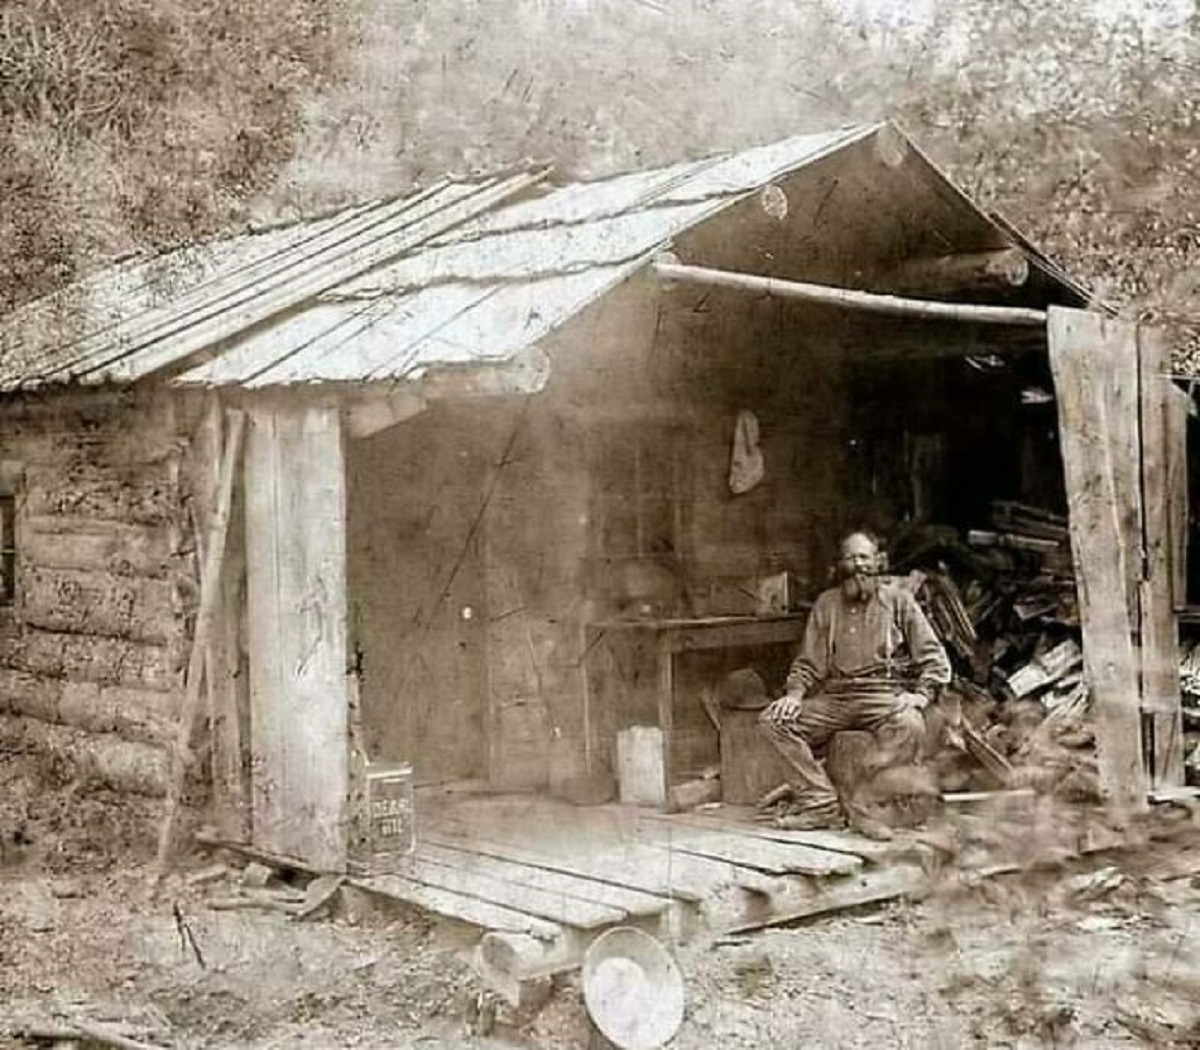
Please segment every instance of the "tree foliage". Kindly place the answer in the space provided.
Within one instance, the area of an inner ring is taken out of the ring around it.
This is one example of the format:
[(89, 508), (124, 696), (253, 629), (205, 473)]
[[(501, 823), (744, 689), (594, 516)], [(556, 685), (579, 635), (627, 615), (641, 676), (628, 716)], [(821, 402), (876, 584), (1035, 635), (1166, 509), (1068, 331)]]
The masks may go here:
[(441, 175), (535, 160), (552, 160), (564, 175), (585, 177), (691, 157), (854, 121), (894, 116), (985, 206), (1001, 211), (1109, 301), (1138, 315), (1183, 322), (1200, 310), (1200, 293), (1189, 273), (1200, 249), (1200, 35), (1194, 3), (1148, 0), (1117, 16), (1111, 3), (1062, 5), (1049, 0), (928, 0), (911, 16), (880, 20), (878, 0), (431, 0), (198, 0), (10, 0), (0, 11), (0, 147), (8, 159), (0, 175), (0, 306), (39, 294), (108, 256), (325, 208), (369, 193), (400, 192)]
[(9, 0), (0, 9), (0, 236), (0, 307), (38, 295), (71, 279), (82, 268), (123, 252), (213, 233), (241, 220), (251, 199), (269, 186), (279, 168), (291, 158), (303, 124), (303, 98), (335, 82), (346, 49), (327, 0)]

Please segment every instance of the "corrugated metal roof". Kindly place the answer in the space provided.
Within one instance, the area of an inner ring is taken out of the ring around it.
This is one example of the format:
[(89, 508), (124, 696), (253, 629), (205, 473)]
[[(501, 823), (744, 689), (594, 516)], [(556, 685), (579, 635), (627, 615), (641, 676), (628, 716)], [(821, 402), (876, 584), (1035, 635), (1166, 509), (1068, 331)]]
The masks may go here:
[(882, 124), (797, 137), (730, 155), (527, 194), (545, 173), (437, 185), (410, 197), (362, 204), (326, 218), (119, 265), (63, 294), (20, 310), (0, 328), (0, 390), (67, 382), (130, 382), (161, 372), (183, 385), (235, 385), (249, 388), (330, 382), (394, 381), (413, 378), (441, 366), (508, 361), (596, 300), (682, 233), (782, 177), (878, 132)]

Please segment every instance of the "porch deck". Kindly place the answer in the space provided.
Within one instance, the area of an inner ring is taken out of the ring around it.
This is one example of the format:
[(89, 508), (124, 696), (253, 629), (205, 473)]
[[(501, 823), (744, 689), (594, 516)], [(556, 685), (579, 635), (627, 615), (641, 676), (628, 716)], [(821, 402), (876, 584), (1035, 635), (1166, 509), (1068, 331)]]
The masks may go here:
[(418, 794), (418, 847), (389, 874), (354, 880), (358, 887), (484, 930), (485, 957), (500, 959), (504, 977), (519, 980), (573, 968), (595, 936), (614, 926), (633, 925), (674, 944), (702, 933), (721, 934), (893, 898), (918, 890), (924, 880), (916, 842), (910, 838), (883, 844), (843, 831), (780, 831), (758, 826), (745, 807), (720, 806), (702, 813), (667, 815), (619, 804), (584, 807), (533, 795), (458, 795), (430, 790)]

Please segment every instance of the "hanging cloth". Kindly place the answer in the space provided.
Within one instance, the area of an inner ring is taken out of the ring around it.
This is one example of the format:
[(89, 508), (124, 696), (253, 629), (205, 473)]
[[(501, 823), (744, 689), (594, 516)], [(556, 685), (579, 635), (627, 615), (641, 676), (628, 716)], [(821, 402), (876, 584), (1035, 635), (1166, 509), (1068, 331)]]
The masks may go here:
[(735, 494), (742, 494), (751, 490), (762, 481), (765, 471), (764, 457), (759, 444), (759, 425), (756, 416), (751, 411), (743, 410), (738, 413), (735, 424), (729, 480), (730, 489)]

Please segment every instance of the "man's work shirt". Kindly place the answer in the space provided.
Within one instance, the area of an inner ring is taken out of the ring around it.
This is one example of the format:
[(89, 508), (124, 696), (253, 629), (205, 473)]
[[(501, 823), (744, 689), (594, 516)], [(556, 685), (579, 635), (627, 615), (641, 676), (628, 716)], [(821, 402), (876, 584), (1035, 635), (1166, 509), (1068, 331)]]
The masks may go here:
[(892, 584), (882, 583), (866, 601), (851, 601), (836, 587), (819, 595), (807, 622), (800, 653), (793, 663), (787, 679), (787, 694), (800, 697), (820, 691), (829, 694), (910, 690), (932, 699), (938, 688), (950, 682), (951, 670), (945, 650), (912, 594)]

